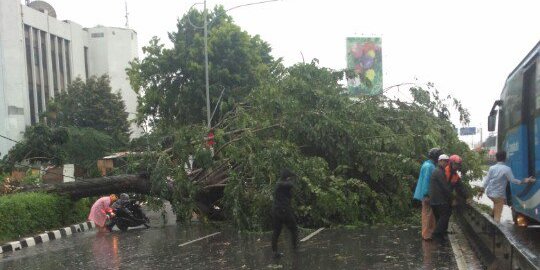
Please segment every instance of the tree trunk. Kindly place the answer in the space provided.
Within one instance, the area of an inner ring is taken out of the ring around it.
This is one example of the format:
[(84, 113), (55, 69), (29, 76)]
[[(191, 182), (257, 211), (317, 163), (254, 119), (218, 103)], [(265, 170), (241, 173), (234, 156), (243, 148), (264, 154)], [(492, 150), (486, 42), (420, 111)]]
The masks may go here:
[[(109, 176), (87, 179), (82, 179), (71, 182), (55, 184), (45, 184), (38, 187), (27, 187), (17, 190), (21, 192), (45, 192), (66, 195), (75, 200), (87, 197), (100, 196), (116, 193), (130, 192), (149, 195), (151, 192), (151, 182), (148, 175), (142, 174), (137, 175), (125, 175)], [(202, 212), (211, 218), (221, 218), (221, 211), (215, 210), (214, 206), (223, 195), (224, 188), (228, 179), (224, 166), (219, 169), (212, 171), (207, 174), (199, 173), (191, 180), (202, 184), (202, 188), (196, 196), (196, 201), (197, 205)], [(174, 198), (161, 198), (170, 201)]]
[(131, 192), (142, 194), (150, 194), (151, 188), (151, 183), (147, 175), (140, 174), (142, 175), (120, 175), (78, 180), (73, 182), (69, 182), (57, 184), (46, 184), (39, 187), (23, 188), (21, 191), (27, 192), (32, 191), (44, 191), (46, 192), (67, 195), (75, 200), (78, 199), (88, 197), (105, 195), (114, 193)]

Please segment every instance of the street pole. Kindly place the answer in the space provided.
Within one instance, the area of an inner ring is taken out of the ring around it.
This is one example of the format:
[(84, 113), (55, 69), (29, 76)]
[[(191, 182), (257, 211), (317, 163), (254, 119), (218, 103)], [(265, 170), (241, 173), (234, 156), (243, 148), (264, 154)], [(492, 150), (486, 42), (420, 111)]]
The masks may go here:
[[(206, 0), (204, 0), (204, 40), (205, 62), (205, 78), (206, 96), (207, 118), (207, 126), (209, 130), (211, 127), (211, 113), (209, 93), (209, 83), (208, 60), (208, 26), (207, 13), (208, 13), (206, 5)], [(228, 11), (241, 7), (254, 5), (266, 3), (280, 1), (278, 0), (267, 0), (263, 1), (245, 4), (233, 7), (227, 10)], [(194, 25), (190, 22), (193, 26), (200, 29), (200, 27)], [(195, 4), (200, 4), (199, 2)]]
[(204, 0), (204, 36), (205, 58), (205, 73), (206, 95), (207, 117), (207, 126), (209, 130), (211, 127), (210, 103), (209, 94), (209, 81), (208, 62), (208, 47), (207, 49), (208, 43), (208, 39), (207, 37), (208, 33), (207, 24), (208, 26), (207, 19), (207, 15), (206, 0)]

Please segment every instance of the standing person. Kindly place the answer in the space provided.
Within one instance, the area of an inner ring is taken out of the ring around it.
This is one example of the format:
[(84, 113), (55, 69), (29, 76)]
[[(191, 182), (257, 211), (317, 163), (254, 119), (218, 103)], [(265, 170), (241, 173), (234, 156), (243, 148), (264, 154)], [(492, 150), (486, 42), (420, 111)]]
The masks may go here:
[(107, 218), (107, 211), (111, 206), (118, 198), (114, 193), (109, 196), (102, 197), (95, 202), (92, 207), (88, 219), (89, 221), (93, 221), (100, 231), (108, 230), (105, 225)]
[(276, 185), (272, 209), (272, 221), (273, 231), (271, 244), (275, 259), (280, 257), (284, 254), (277, 251), (277, 242), (282, 229), (282, 226), (285, 225), (291, 233), (293, 247), (296, 251), (298, 243), (298, 229), (292, 208), (290, 203), (292, 197), (293, 179), (297, 178), (293, 172), (288, 169), (283, 169), (281, 172), (280, 179)]
[(421, 235), (424, 240), (431, 240), (433, 231), (435, 228), (435, 218), (430, 204), (429, 193), (430, 179), (433, 172), (435, 168), (435, 164), (438, 160), (438, 158), (443, 152), (438, 148), (431, 148), (428, 153), (428, 160), (424, 161), (421, 167), (417, 184), (413, 198), (419, 201), (421, 201), (422, 205), (421, 219), (422, 225)]
[[(439, 159), (437, 168), (433, 172), (430, 181), (430, 202), (435, 216), (436, 224), (435, 229), (433, 233), (433, 237), (443, 238), (445, 234), (447, 234), (449, 220), (452, 212), (451, 203), (452, 197), (451, 199), (452, 191), (455, 189), (459, 195), (465, 198), (467, 197), (467, 192), (463, 185), (457, 172), (461, 167), (461, 158), (455, 154), (452, 158), (452, 161), (447, 155), (442, 154)], [(447, 170), (449, 174), (447, 175)]]
[(493, 217), (496, 223), (500, 223), (500, 220), (503, 207), (506, 202), (506, 185), (510, 182), (520, 185), (535, 181), (534, 177), (526, 178), (522, 181), (514, 178), (511, 168), (505, 165), (507, 155), (505, 151), (500, 151), (496, 153), (497, 163), (489, 168), (488, 172), (483, 181), (483, 189), (480, 195), (485, 191), (487, 195), (493, 202)]
[(461, 179), (461, 175), (457, 172), (461, 171), (462, 159), (459, 155), (451, 155), (449, 158), (449, 163), (445, 168), (445, 176), (447, 181), (449, 181), (452, 186), (456, 186)]

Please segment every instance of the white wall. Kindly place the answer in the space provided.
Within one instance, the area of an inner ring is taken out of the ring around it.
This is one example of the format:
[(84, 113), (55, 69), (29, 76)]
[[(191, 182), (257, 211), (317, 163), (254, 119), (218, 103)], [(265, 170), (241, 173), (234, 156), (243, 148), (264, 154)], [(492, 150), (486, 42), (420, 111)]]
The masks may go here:
[[(21, 6), (17, 0), (0, 0), (0, 120), (0, 134), (16, 140), (21, 140), (26, 124), (29, 120), (29, 107), (28, 92), (26, 78), (26, 65), (23, 32), (21, 14)], [(14, 143), (0, 137), (0, 152), (3, 157), (14, 144)]]
[[(129, 62), (135, 59), (138, 55), (137, 35), (135, 31), (128, 29), (109, 27), (98, 26), (87, 30), (92, 34), (102, 33), (105, 35), (100, 38), (94, 38), (90, 37), (90, 49), (92, 52), (92, 64), (91, 75), (100, 76), (104, 74), (108, 74), (110, 78), (113, 92), (120, 91), (126, 106), (126, 111), (129, 113), (128, 118), (130, 120), (135, 118), (137, 102), (137, 95), (132, 89), (127, 76), (125, 69), (129, 66)], [(130, 128), (132, 133), (132, 137), (139, 137), (143, 131), (135, 125), (133, 123)]]
[(86, 81), (85, 63), (84, 54), (84, 46), (89, 47), (89, 35), (88, 31), (83, 29), (79, 24), (69, 21), (68, 24), (70, 28), (71, 35), (70, 39), (71, 45), (71, 56), (72, 76), (72, 80), (74, 80), (78, 77)]

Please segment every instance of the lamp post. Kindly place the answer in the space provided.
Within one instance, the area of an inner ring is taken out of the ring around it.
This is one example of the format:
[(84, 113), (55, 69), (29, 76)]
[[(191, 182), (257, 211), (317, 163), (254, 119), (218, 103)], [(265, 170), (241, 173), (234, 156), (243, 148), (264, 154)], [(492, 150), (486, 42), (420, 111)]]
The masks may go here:
[(204, 0), (204, 38), (205, 60), (205, 79), (206, 95), (207, 117), (207, 126), (209, 130), (211, 127), (210, 107), (209, 88), (209, 82), (208, 61), (208, 39), (207, 37), (208, 33), (207, 11), (206, 4), (206, 0)]
[[(204, 20), (204, 40), (205, 62), (205, 86), (206, 96), (207, 118), (207, 126), (209, 130), (211, 127), (211, 113), (209, 93), (209, 82), (208, 59), (208, 22), (207, 17), (208, 13), (206, 4), (206, 0), (203, 1), (204, 8), (203, 14)], [(265, 0), (267, 1), (254, 2), (235, 6), (226, 10), (228, 11), (242, 7), (279, 1), (280, 0)], [(188, 15), (188, 20), (194, 28), (200, 28), (191, 23)], [(201, 3), (195, 3), (192, 7), (195, 5)]]

